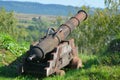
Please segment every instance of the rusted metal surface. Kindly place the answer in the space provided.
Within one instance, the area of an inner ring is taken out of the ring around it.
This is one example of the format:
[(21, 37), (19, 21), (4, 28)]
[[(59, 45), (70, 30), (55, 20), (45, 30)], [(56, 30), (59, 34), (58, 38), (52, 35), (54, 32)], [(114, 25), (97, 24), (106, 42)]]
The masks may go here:
[[(66, 23), (61, 25), (53, 34), (47, 36), (41, 41), (33, 47), (31, 48), (30, 55), (31, 53), (30, 58), (31, 56), (34, 60), (34, 58), (39, 59), (43, 59), (47, 53), (48, 53), (54, 49), (61, 41), (65, 40), (68, 35), (73, 31), (75, 27), (79, 25), (80, 23), (81, 22), (87, 18), (87, 15), (85, 11), (81, 10), (73, 17), (71, 17), (71, 19), (66, 22)], [(30, 60), (32, 60), (31, 58)]]
[[(78, 50), (74, 43), (74, 39), (71, 39), (67, 41), (65, 41), (66, 37), (73, 31), (75, 27), (79, 25), (80, 23), (81, 22), (87, 18), (87, 15), (85, 11), (81, 10), (73, 17), (64, 24), (63, 24), (55, 31), (54, 29), (48, 29), (47, 35), (40, 39), (39, 42), (37, 42), (31, 45), (29, 51), (28, 50), (27, 55), (23, 61), (23, 63), (20, 68), (20, 72), (23, 73), (36, 73), (41, 74), (47, 76), (48, 76), (54, 73), (62, 75), (66, 73), (62, 70), (61, 70), (62, 68), (67, 66), (69, 67), (78, 69), (78, 68), (82, 67), (82, 63), (79, 57), (78, 56)], [(52, 30), (52, 33), (48, 33), (51, 31), (49, 30)]]
[[(72, 39), (68, 41), (64, 41), (60, 43), (62, 44), (60, 44), (51, 52), (46, 55), (44, 59), (39, 62), (40, 61), (24, 61), (23, 65), (21, 69), (21, 72), (24, 73), (24, 72), (26, 73), (30, 73), (41, 74), (47, 76), (48, 76), (54, 73), (58, 73), (62, 75), (64, 73), (62, 69), (62, 73), (61, 71), (61, 68), (66, 67), (64, 66), (70, 65), (72, 69), (73, 68), (78, 68), (82, 66), (78, 66), (82, 63), (79, 63), (79, 58), (74, 60), (75, 57), (77, 57), (77, 52), (76, 54), (77, 50), (77, 49), (74, 45), (73, 47), (74, 43), (74, 40)], [(28, 53), (29, 55), (29, 52)]]

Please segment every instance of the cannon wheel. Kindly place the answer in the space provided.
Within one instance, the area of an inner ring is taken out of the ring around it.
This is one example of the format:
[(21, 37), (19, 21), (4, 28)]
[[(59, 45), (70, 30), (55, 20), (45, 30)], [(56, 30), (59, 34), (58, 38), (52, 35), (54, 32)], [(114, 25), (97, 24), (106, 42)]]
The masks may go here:
[(74, 69), (78, 69), (82, 67), (82, 62), (80, 58), (78, 57), (73, 57), (73, 58), (70, 63), (70, 67)]
[(58, 75), (62, 76), (65, 75), (65, 71), (63, 70), (56, 70), (55, 74)]

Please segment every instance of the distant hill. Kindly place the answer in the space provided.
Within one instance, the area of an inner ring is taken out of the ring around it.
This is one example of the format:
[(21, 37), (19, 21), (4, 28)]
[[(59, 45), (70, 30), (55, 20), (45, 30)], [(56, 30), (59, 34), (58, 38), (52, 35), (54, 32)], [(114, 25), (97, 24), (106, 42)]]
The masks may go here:
[(76, 8), (72, 6), (57, 5), (55, 4), (44, 4), (29, 2), (24, 2), (10, 1), (0, 1), (0, 7), (4, 7), (7, 11), (15, 11), (17, 13), (22, 13), (33, 14), (37, 14), (52, 15), (60, 15), (65, 16), (69, 14), (74, 14), (76, 12)]

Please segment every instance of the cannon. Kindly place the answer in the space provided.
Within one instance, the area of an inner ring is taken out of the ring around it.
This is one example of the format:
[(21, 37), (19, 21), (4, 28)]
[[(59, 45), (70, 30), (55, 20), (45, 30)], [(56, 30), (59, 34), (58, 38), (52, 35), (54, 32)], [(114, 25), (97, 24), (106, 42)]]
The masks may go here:
[(80, 10), (75, 16), (70, 18), (65, 24), (63, 24), (56, 30), (55, 30), (52, 28), (47, 31), (46, 35), (37, 42), (36, 42), (31, 45), (30, 44), (30, 48), (26, 53), (26, 57), (24, 58), (22, 63), (19, 69), (19, 73), (30, 73), (41, 74), (47, 76), (51, 75), (52, 74), (58, 74), (62, 75), (65, 74), (65, 70), (60, 70), (65, 67), (75, 68), (79, 69), (82, 65), (81, 59), (78, 56), (78, 49), (75, 45), (74, 43), (74, 39), (66, 40), (67, 36), (73, 31), (75, 27), (79, 26), (79, 24), (83, 21), (87, 19), (87, 14), (84, 10)]

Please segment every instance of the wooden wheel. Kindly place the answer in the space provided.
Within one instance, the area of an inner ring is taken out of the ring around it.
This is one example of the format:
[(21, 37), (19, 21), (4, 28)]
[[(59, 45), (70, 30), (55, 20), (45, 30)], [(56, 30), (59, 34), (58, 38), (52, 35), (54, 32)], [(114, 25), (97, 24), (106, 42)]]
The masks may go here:
[(70, 65), (71, 68), (78, 69), (82, 67), (82, 62), (80, 58), (78, 57), (74, 57), (71, 62)]
[(63, 70), (57, 70), (56, 73), (56, 75), (60, 75), (61, 76), (65, 75), (65, 71)]

